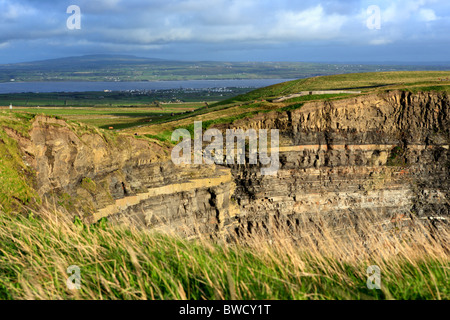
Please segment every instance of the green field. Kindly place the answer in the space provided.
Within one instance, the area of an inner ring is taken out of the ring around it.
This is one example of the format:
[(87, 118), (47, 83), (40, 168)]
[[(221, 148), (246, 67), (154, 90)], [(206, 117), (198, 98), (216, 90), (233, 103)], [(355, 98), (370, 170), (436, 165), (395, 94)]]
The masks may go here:
[(240, 93), (245, 93), (251, 90), (250, 88), (229, 88), (225, 91), (220, 91), (208, 89), (200, 90), (186, 90), (182, 89), (170, 90), (160, 90), (152, 92), (103, 92), (59, 93), (34, 93), (0, 94), (0, 109), (8, 110), (10, 103), (15, 111), (27, 112), (33, 114), (42, 114), (56, 116), (70, 120), (79, 121), (105, 129), (109, 128), (120, 129), (164, 122), (185, 117), (194, 111), (203, 108), (216, 102), (230, 97)]
[[(357, 90), (365, 94), (394, 90), (423, 91), (450, 91), (450, 81), (446, 81), (450, 75), (450, 71), (426, 71), (422, 72), (396, 72), (335, 75), (296, 80), (250, 91), (244, 88), (236, 88), (231, 92), (239, 95), (229, 98), (219, 94), (203, 97), (199, 91), (192, 96), (181, 90), (177, 92), (154, 93), (157, 95), (134, 95), (130, 93), (104, 93), (100, 92), (70, 93), (14, 94), (0, 95), (0, 105), (4, 105), (3, 109), (8, 109), (9, 102), (14, 104), (14, 110), (34, 114), (43, 114), (61, 117), (69, 120), (78, 121), (104, 129), (130, 129), (126, 132), (152, 137), (164, 141), (170, 139), (170, 134), (175, 128), (184, 127), (190, 129), (195, 120), (203, 120), (205, 128), (215, 124), (231, 123), (236, 120), (251, 117), (261, 112), (284, 111), (300, 108), (303, 103), (316, 100), (330, 100), (347, 98), (351, 94), (331, 94), (303, 96), (286, 100), (281, 103), (271, 103), (271, 99), (310, 90)], [(187, 100), (181, 103), (170, 103), (173, 98)], [(207, 108), (204, 101), (209, 101)], [(213, 98), (219, 102), (208, 100)]]
[(291, 81), (255, 90), (245, 94), (221, 101), (211, 105), (208, 109), (200, 109), (191, 114), (189, 118), (176, 118), (166, 122), (137, 128), (136, 132), (143, 135), (148, 134), (164, 139), (170, 138), (169, 132), (177, 128), (184, 128), (191, 129), (194, 121), (203, 121), (205, 129), (212, 125), (228, 123), (232, 123), (237, 120), (254, 117), (257, 113), (272, 112), (281, 112), (301, 108), (304, 103), (314, 101), (343, 99), (356, 95), (352, 94), (336, 94), (308, 95), (286, 100), (280, 103), (272, 103), (272, 99), (305, 91), (322, 90), (342, 90), (361, 91), (361, 95), (375, 93), (380, 93), (392, 90), (405, 90), (413, 92), (422, 91), (429, 91), (450, 92), (450, 82), (445, 79), (450, 76), (450, 71), (426, 71), (424, 72), (396, 72), (382, 73), (348, 74), (319, 77)]
[(190, 102), (212, 102), (222, 100), (255, 90), (251, 88), (231, 88), (225, 91), (219, 91), (211, 89), (201, 89), (197, 90), (181, 89), (127, 92), (123, 91), (105, 92), (75, 92), (67, 93), (63, 92), (49, 93), (26, 93), (0, 94), (0, 106), (8, 106), (12, 104), (15, 106), (43, 107), (48, 106), (59, 106), (64, 107), (69, 106), (94, 107), (92, 106), (107, 107), (136, 106), (151, 106), (157, 103)]
[[(179, 117), (185, 116), (195, 110), (204, 107), (204, 103), (190, 103), (188, 104), (170, 104), (164, 105), (160, 108), (151, 107), (145, 108), (98, 107), (69, 107), (39, 108), (15, 107), (13, 112), (24, 112), (32, 114), (41, 114), (60, 117), (65, 119), (84, 123), (108, 130), (111, 126), (114, 130), (146, 125), (153, 123), (157, 123), (166, 122)], [(8, 112), (9, 108), (3, 107), (2, 109)]]
[[(256, 79), (294, 79), (333, 74), (390, 71), (424, 70), (425, 66), (392, 65), (372, 64), (366, 65), (356, 64), (289, 62), (229, 62), (207, 61), (173, 61), (143, 58), (133, 56), (115, 55), (90, 55), (24, 63), (0, 65), (0, 82), (21, 81), (138, 81), (193, 80)], [(443, 68), (443, 66), (428, 66), (436, 71)]]

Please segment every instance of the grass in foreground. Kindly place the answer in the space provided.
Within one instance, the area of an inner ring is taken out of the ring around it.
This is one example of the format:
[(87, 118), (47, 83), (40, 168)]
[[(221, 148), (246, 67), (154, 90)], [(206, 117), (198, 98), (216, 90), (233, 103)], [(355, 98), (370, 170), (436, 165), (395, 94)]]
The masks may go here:
[[(270, 237), (261, 233), (243, 236), (237, 243), (225, 244), (203, 239), (188, 241), (175, 236), (151, 234), (140, 231), (110, 226), (104, 221), (88, 226), (70, 221), (63, 214), (45, 211), (28, 217), (0, 215), (0, 299), (450, 299), (448, 282), (449, 270), (448, 232), (444, 231), (431, 235), (430, 231), (418, 224), (415, 230), (394, 228), (394, 233), (379, 233), (379, 228), (367, 225), (366, 234), (364, 241), (353, 228), (348, 228), (344, 238), (328, 228), (321, 228), (320, 232), (305, 229), (301, 238), (292, 238), (287, 230), (273, 233)], [(382, 290), (369, 290), (366, 285), (367, 277), (366, 270), (369, 265), (378, 265), (381, 270)], [(70, 291), (65, 284), (69, 276), (66, 271), (72, 264), (81, 268), (81, 290)]]

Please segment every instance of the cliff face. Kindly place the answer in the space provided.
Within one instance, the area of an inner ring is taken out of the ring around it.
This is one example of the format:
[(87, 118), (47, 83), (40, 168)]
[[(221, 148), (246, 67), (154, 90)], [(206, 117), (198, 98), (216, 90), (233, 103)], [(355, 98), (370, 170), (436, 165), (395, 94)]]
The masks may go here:
[(336, 224), (348, 223), (371, 211), (382, 217), (391, 218), (411, 213), (424, 217), (449, 218), (449, 140), (449, 98), (444, 94), (392, 92), (378, 95), (371, 95), (330, 102), (309, 103), (296, 110), (261, 114), (252, 119), (235, 122), (233, 126), (245, 129), (280, 129), (280, 169), (275, 176), (262, 176), (257, 165), (223, 166), (206, 165), (177, 167), (170, 161), (170, 151), (144, 140), (123, 136), (109, 137), (54, 118), (36, 117), (30, 132), (30, 138), (17, 137), (28, 163), (36, 170), (37, 190), (42, 197), (52, 199), (69, 209), (80, 209), (90, 222), (105, 216), (117, 223), (133, 224), (150, 229), (172, 230), (186, 237), (194, 236), (197, 231), (207, 235), (223, 231), (234, 233), (260, 226), (270, 227), (273, 223), (285, 223), (294, 227), (311, 218), (322, 217)]
[(300, 109), (280, 114), (263, 115), (248, 122), (235, 123), (242, 128), (279, 128), (282, 132), (284, 144), (280, 149), (280, 159), (281, 167), (276, 176), (262, 176), (250, 167), (237, 167), (233, 169), (237, 187), (236, 196), (241, 212), (237, 231), (278, 222), (294, 225), (313, 218), (321, 217), (333, 223), (349, 223), (370, 212), (389, 219), (413, 213), (423, 217), (448, 218), (450, 181), (449, 172), (449, 98), (445, 95), (424, 93), (416, 94), (401, 92), (393, 92), (380, 95), (364, 96), (339, 101), (307, 104)]
[(156, 144), (145, 140), (122, 136), (107, 136), (96, 130), (48, 117), (39, 116), (34, 119), (28, 138), (20, 136), (12, 130), (8, 130), (8, 134), (16, 139), (19, 143), (24, 155), (24, 161), (36, 171), (37, 192), (43, 198), (70, 211), (79, 213), (88, 221), (93, 222), (103, 217), (119, 223), (130, 223), (143, 227), (174, 231), (186, 237), (192, 236), (196, 232), (212, 234), (220, 230), (228, 216), (233, 213), (229, 202), (234, 186), (230, 170), (214, 166), (193, 166), (177, 167), (171, 162), (168, 150)]

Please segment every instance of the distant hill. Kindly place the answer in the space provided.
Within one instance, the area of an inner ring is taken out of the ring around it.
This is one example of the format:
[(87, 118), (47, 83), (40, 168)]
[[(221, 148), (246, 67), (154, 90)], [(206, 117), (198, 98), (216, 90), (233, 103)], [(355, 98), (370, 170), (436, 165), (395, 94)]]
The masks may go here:
[(366, 72), (389, 71), (435, 70), (442, 69), (442, 66), (406, 65), (349, 64), (327, 63), (279, 62), (224, 62), (202, 61), (175, 61), (152, 58), (138, 57), (131, 55), (120, 55), (98, 54), (30, 62), (0, 65), (0, 82), (23, 81), (141, 81), (174, 80), (213, 80), (236, 79), (295, 79), (326, 75)]
[(49, 66), (56, 67), (66, 67), (70, 66), (75, 67), (85, 67), (89, 66), (93, 67), (97, 67), (102, 64), (106, 65), (111, 64), (117, 63), (124, 64), (134, 64), (151, 63), (165, 61), (161, 59), (151, 58), (138, 57), (131, 55), (121, 55), (99, 54), (95, 54), (93, 55), (89, 55), (68, 57), (36, 61), (3, 65), (0, 65), (2, 67), (6, 67), (6, 66), (22, 68)]

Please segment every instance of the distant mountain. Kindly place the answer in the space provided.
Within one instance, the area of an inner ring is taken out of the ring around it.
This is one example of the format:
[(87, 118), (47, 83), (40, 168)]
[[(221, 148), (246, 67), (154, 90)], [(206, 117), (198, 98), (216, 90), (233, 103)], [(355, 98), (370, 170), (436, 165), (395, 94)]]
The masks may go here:
[(213, 80), (236, 79), (294, 79), (325, 75), (361, 72), (390, 71), (419, 70), (439, 70), (440, 66), (422, 66), (361, 64), (317, 63), (287, 62), (249, 62), (173, 61), (161, 59), (139, 57), (130, 55), (95, 54), (97, 55), (89, 55), (20, 63), (0, 65), (0, 82), (37, 81), (145, 81), (168, 80)]
[(0, 68), (9, 67), (23, 68), (42, 67), (48, 67), (50, 66), (55, 68), (76, 67), (92, 67), (97, 68), (104, 65), (111, 64), (142, 64), (166, 61), (162, 59), (138, 57), (131, 55), (123, 55), (101, 54), (92, 54), (94, 55), (89, 55), (68, 57), (35, 61), (0, 65)]
[(187, 63), (186, 62), (170, 61), (161, 59), (140, 57), (129, 55), (96, 54), (90, 55), (69, 57), (45, 60), (0, 65), (0, 82), (11, 81), (62, 81), (69, 80), (92, 81), (113, 81), (140, 80), (157, 80), (149, 73), (149, 77), (143, 76), (143, 71), (149, 69), (156, 70), (163, 69), (162, 65), (167, 67), (172, 66), (179, 66)]

